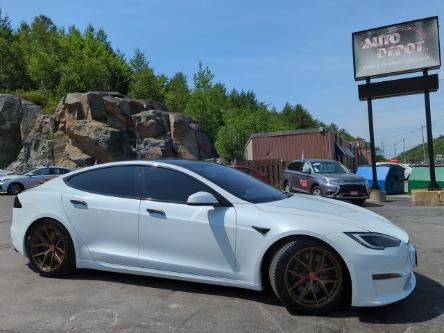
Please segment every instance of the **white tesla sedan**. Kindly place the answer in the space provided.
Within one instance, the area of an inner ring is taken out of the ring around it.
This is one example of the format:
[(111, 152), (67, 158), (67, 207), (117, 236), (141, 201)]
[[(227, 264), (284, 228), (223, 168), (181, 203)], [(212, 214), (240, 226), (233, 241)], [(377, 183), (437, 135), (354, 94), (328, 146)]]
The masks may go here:
[(405, 232), (384, 218), (365, 209), (343, 202), (318, 197), (285, 194), (237, 170), (213, 163), (182, 160), (132, 161), (103, 164), (71, 172), (15, 197), (11, 232), (13, 245), (18, 252), (28, 257), (32, 268), (44, 276), (56, 277), (71, 272), (76, 268), (86, 268), (145, 275), (260, 290), (269, 283), (279, 299), (291, 310), (313, 314), (326, 312), (346, 302), (355, 306), (378, 306), (402, 300), (413, 291), (416, 281), (412, 270), (416, 264), (416, 251)]

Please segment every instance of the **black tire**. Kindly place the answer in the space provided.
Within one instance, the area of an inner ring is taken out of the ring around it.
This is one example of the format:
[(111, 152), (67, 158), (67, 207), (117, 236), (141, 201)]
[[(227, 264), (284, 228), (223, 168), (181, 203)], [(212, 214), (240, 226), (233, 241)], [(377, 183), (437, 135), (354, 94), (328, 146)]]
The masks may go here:
[(49, 277), (58, 277), (72, 273), (75, 269), (75, 253), (72, 240), (68, 232), (63, 225), (53, 220), (44, 220), (32, 226), (27, 234), (26, 245), (27, 252), (29, 259), (31, 268), (42, 276)]
[(367, 199), (351, 199), (351, 201), (352, 203), (360, 206), (364, 204), (366, 200)]
[(24, 191), (24, 186), (22, 184), (15, 182), (9, 185), (7, 190), (8, 194), (13, 195), (17, 195)]
[[(337, 308), (343, 304), (346, 296), (347, 282), (346, 270), (342, 260), (332, 248), (319, 241), (308, 239), (292, 241), (282, 246), (275, 254), (271, 262), (269, 269), (269, 277), (271, 286), (275, 294), (287, 308), (290, 312), (294, 312), (312, 315), (324, 314)], [(309, 252), (313, 263), (305, 262), (303, 258), (297, 255), (304, 255)], [(317, 264), (319, 267), (317, 271), (312, 270)], [(328, 265), (336, 268), (327, 270)], [(310, 263), (311, 269), (306, 268)], [(301, 264), (298, 259), (302, 261), (305, 265)]]
[(315, 196), (322, 196), (323, 194), (323, 193), (322, 189), (318, 186), (317, 185), (313, 187), (311, 191), (312, 195)]
[(287, 181), (284, 185), (284, 191), (290, 193), (291, 193), (291, 189), (289, 181), (288, 183)]

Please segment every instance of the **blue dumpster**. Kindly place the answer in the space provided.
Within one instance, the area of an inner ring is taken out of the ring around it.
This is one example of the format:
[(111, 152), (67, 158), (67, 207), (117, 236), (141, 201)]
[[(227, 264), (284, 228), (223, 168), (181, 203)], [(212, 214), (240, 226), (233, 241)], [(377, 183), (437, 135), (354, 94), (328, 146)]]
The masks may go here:
[[(404, 169), (400, 166), (395, 165), (391, 166), (377, 166), (377, 179), (380, 189), (388, 194), (400, 194), (404, 193)], [(370, 165), (366, 165), (364, 166), (359, 166), (357, 171), (357, 175), (365, 178), (368, 182), (371, 188), (373, 184), (372, 177), (372, 170)]]

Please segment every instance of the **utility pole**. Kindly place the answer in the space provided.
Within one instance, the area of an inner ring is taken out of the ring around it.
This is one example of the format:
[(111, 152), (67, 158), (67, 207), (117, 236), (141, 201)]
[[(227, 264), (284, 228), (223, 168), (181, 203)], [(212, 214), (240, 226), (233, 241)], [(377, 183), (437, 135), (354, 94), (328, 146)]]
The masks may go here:
[(396, 159), (397, 154), (397, 150), (396, 143), (394, 145), (394, 156)]
[(405, 141), (407, 139), (403, 138), (403, 152), (404, 164), (406, 164), (406, 156)]
[(422, 135), (422, 139), (423, 155), (423, 162), (425, 165), (426, 157), (425, 147), (424, 132), (424, 125), (421, 126)]

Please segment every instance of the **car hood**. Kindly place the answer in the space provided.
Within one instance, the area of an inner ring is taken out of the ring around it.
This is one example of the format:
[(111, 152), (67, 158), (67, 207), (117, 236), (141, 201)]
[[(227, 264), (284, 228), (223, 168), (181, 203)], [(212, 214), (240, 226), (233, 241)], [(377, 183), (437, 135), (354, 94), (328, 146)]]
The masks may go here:
[(0, 180), (7, 179), (13, 179), (22, 177), (23, 176), (12, 174), (8, 175), (0, 176)]
[[(395, 237), (406, 243), (410, 240), (407, 233), (383, 217), (366, 209), (344, 202), (336, 200), (302, 194), (296, 194), (283, 200), (267, 203), (255, 204), (258, 208), (264, 211), (285, 214), (312, 217), (324, 222), (330, 220), (333, 222), (339, 222), (343, 225), (362, 229), (368, 231), (387, 234)], [(349, 230), (339, 230), (345, 232)]]
[(333, 173), (329, 173), (327, 174), (320, 174), (323, 176), (327, 179), (338, 179), (342, 181), (349, 182), (360, 182), (365, 180), (364, 178), (355, 174), (347, 174)]

